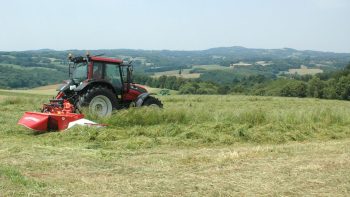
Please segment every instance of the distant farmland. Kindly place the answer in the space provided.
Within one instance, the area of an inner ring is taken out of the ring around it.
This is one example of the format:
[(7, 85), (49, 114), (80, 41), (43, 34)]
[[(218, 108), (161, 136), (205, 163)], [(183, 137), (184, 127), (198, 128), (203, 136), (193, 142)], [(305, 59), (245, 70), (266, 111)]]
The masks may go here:
[(153, 77), (157, 77), (155, 78), (162, 76), (173, 76), (187, 78), (198, 78), (200, 77), (200, 73), (190, 73), (188, 72), (192, 69), (182, 69), (181, 74), (179, 74), (179, 70), (173, 70), (169, 71), (159, 72), (153, 73), (155, 74), (151, 76)]
[[(202, 71), (219, 70), (232, 70), (232, 68), (222, 66), (218, 65), (195, 65), (190, 69), (182, 69), (181, 71), (181, 75), (179, 74), (180, 70), (173, 70), (169, 71), (159, 72), (154, 73), (153, 77), (168, 76), (173, 76), (187, 78), (199, 78), (201, 73), (200, 74), (201, 69)], [(194, 71), (191, 73), (189, 72)]]
[(288, 74), (292, 74), (305, 75), (314, 75), (319, 73), (323, 73), (323, 70), (318, 68), (308, 68), (305, 66), (301, 66), (301, 68), (297, 69), (290, 69), (288, 70)]

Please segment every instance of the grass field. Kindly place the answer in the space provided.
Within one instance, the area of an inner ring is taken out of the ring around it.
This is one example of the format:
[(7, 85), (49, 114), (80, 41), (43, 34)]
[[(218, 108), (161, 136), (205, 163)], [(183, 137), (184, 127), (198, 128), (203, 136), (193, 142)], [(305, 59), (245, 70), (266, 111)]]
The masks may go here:
[(9, 95), (14, 94), (15, 96), (17, 92), (17, 94), (34, 95), (38, 95), (51, 96), (51, 97), (56, 95), (57, 94), (56, 87), (57, 89), (58, 85), (47, 85), (49, 86), (44, 86), (36, 88), (31, 89), (27, 89), (19, 90), (21, 89), (7, 90), (0, 90), (0, 95), (3, 94)]
[(258, 195), (289, 196), (311, 195), (322, 196), (348, 196), (350, 192), (350, 103), (343, 101), (269, 97), (237, 96), (187, 96), (176, 95), (160, 97), (164, 104), (163, 110), (145, 108), (125, 110), (117, 112), (111, 117), (103, 119), (96, 119), (88, 113), (88, 118), (110, 125), (104, 129), (78, 127), (62, 132), (51, 132), (38, 135), (15, 124), (24, 112), (38, 109), (51, 96), (22, 92), (0, 91), (0, 189), (0, 196), (192, 196), (253, 196)]
[(157, 72), (153, 75), (152, 76), (152, 77), (169, 76), (173, 76), (187, 78), (199, 78), (200, 76), (200, 74), (198, 73), (190, 73), (188, 72), (192, 69), (183, 69), (181, 75), (179, 74), (179, 70), (174, 70), (161, 72)]
[(229, 67), (227, 67), (219, 65), (213, 64), (215, 65), (194, 65), (193, 68), (201, 68), (207, 70), (233, 70)]
[[(17, 94), (15, 93), (30, 95), (39, 95), (54, 96), (58, 93), (57, 92), (56, 90), (59, 85), (60, 84), (54, 84), (56, 85), (51, 85), (43, 86), (35, 88), (30, 89), (18, 90), (19, 89), (11, 90), (0, 90), (1, 93), (3, 94), (11, 95), (12, 93)], [(157, 94), (162, 90), (159, 88), (154, 88), (146, 86), (144, 86), (147, 90), (149, 92), (153, 94)], [(177, 94), (179, 92), (172, 90), (170, 90), (170, 94), (173, 95), (173, 94)], [(0, 92), (0, 100), (1, 98), (1, 94)]]
[(290, 74), (306, 75), (314, 75), (319, 73), (323, 73), (323, 70), (322, 69), (314, 68), (301, 68), (299, 69), (289, 69), (288, 72)]

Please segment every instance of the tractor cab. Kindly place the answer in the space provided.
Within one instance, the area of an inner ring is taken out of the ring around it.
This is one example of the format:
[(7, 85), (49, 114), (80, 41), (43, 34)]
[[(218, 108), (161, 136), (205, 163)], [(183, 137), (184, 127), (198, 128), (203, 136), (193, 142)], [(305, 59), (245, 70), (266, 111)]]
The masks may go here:
[[(131, 88), (131, 86), (138, 86), (132, 83), (132, 76), (133, 68), (131, 63), (117, 59), (108, 58), (104, 57), (75, 57), (70, 56), (69, 72), (69, 76), (72, 84), (77, 86), (93, 82), (102, 83), (109, 86), (118, 93), (123, 96), (123, 94), (128, 92)], [(144, 93), (147, 91), (141, 86), (137, 89), (142, 89)]]
[(122, 61), (122, 60), (100, 57), (90, 57), (84, 58), (80, 57), (74, 58), (70, 56), (69, 73), (70, 78), (76, 86), (77, 85), (85, 81), (101, 81), (99, 80), (105, 81), (111, 84), (115, 90), (123, 91), (129, 89), (132, 82), (132, 70), (133, 72), (132, 65), (128, 62)]

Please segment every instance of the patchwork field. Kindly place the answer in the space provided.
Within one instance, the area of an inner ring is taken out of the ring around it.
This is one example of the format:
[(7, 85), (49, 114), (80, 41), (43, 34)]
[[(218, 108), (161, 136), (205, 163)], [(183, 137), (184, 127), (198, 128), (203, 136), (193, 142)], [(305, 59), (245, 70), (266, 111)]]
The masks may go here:
[(195, 65), (190, 69), (184, 69), (181, 71), (181, 75), (179, 74), (179, 70), (166, 71), (162, 72), (157, 72), (152, 76), (155, 77), (159, 77), (164, 75), (167, 76), (173, 76), (187, 78), (198, 78), (200, 77), (200, 73), (190, 73), (191, 70), (196, 69), (203, 69), (204, 71), (213, 70), (232, 70), (232, 68), (222, 66), (218, 65)]
[(212, 64), (214, 65), (194, 65), (193, 67), (194, 69), (199, 68), (201, 68), (207, 70), (232, 70), (230, 69), (232, 68), (223, 66)]
[(180, 76), (179, 71), (179, 70), (166, 71), (162, 72), (157, 72), (153, 75), (151, 76), (154, 77), (159, 77), (164, 75), (165, 76), (173, 76), (187, 78), (199, 78), (200, 76), (200, 74), (198, 73), (190, 73), (188, 72), (192, 69), (183, 69)]
[(301, 68), (299, 69), (289, 69), (288, 73), (291, 74), (306, 75), (314, 75), (319, 73), (323, 73), (323, 70), (322, 69), (314, 68)]
[(99, 119), (87, 114), (87, 118), (110, 125), (103, 129), (78, 127), (62, 132), (49, 132), (38, 135), (15, 124), (25, 111), (37, 110), (51, 96), (29, 92), (18, 92), (0, 91), (0, 190), (0, 196), (182, 196), (254, 196), (258, 195), (291, 196), (309, 195), (324, 196), (348, 196), (350, 192), (350, 103), (345, 101), (268, 97), (236, 96), (188, 96), (177, 95), (158, 97), (164, 102), (164, 109), (160, 110), (149, 108), (122, 110), (105, 119)]

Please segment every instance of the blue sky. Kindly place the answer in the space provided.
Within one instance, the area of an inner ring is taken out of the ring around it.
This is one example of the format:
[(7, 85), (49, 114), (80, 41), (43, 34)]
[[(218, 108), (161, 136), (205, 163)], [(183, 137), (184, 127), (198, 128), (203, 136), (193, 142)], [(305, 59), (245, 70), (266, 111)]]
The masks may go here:
[(305, 50), (315, 50), (341, 52), (350, 52), (350, 0), (58, 0), (54, 1), (44, 0), (0, 0), (0, 51), (17, 50), (25, 50), (47, 48), (60, 50), (71, 49), (116, 49), (120, 48), (143, 49), (197, 50), (223, 46), (242, 46), (252, 48), (280, 48), (287, 47)]

